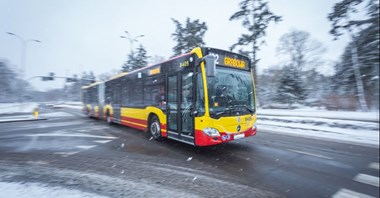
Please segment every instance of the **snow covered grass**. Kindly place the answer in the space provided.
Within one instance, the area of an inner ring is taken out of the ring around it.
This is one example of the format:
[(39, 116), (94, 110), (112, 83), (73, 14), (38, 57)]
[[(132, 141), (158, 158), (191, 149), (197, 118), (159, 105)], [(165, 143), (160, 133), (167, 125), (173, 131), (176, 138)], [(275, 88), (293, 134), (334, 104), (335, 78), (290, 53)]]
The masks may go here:
[(357, 129), (347, 128), (335, 128), (327, 126), (316, 126), (305, 124), (291, 123), (285, 123), (270, 121), (261, 121), (259, 118), (258, 123), (258, 129), (259, 131), (276, 133), (280, 134), (284, 134), (293, 135), (299, 137), (305, 137), (317, 139), (322, 139), (331, 141), (336, 142), (345, 143), (349, 143), (357, 145), (369, 146), (374, 147), (379, 147), (379, 133), (378, 129), (376, 130)]
[(53, 107), (64, 107), (81, 110), (82, 108), (82, 102), (60, 102), (56, 103), (50, 102), (41, 103), (33, 102), (26, 102), (24, 103), (0, 103), (0, 114), (5, 114), (24, 113), (32, 113), (35, 108), (40, 106), (41, 105)]
[(307, 109), (286, 110), (284, 109), (258, 109), (258, 115), (266, 115), (287, 116), (307, 117), (320, 118), (329, 118), (333, 119), (350, 120), (354, 120), (367, 121), (378, 122), (379, 120), (379, 111), (375, 112), (364, 112), (342, 111), (333, 111), (319, 110), (307, 108)]
[(34, 197), (43, 198), (49, 198), (53, 197), (58, 198), (103, 198), (104, 196), (97, 195), (92, 193), (84, 192), (77, 190), (67, 189), (60, 187), (54, 187), (48, 186), (38, 183), (18, 183), (14, 182), (10, 183), (6, 182), (0, 182), (0, 191), (2, 195), (6, 195), (6, 197), (13, 198), (36, 198)]
[(38, 108), (39, 103), (33, 102), (27, 102), (23, 103), (0, 103), (0, 114), (4, 114), (21, 113), (31, 113), (37, 106)]
[(282, 110), (269, 110), (259, 112), (257, 124), (259, 131), (291, 135), (299, 137), (304, 137), (318, 139), (322, 139), (330, 141), (348, 143), (365, 146), (375, 147), (379, 148), (379, 132), (378, 113), (374, 112), (342, 112), (320, 111), (304, 111)]
[(76, 104), (62, 104), (54, 105), (54, 107), (61, 108), (68, 108), (82, 110), (83, 107), (81, 102), (80, 104), (74, 103)]

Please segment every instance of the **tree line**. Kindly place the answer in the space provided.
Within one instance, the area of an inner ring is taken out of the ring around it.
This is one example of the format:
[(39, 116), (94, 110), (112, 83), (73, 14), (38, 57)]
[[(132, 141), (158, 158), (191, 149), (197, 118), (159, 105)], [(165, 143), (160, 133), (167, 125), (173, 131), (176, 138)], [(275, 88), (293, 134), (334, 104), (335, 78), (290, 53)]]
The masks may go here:
[[(260, 107), (268, 107), (275, 103), (284, 104), (286, 108), (292, 108), (295, 104), (312, 106), (325, 107), (329, 109), (361, 110), (379, 109), (379, 2), (375, 0), (342, 0), (336, 3), (326, 18), (331, 24), (330, 33), (333, 39), (337, 39), (344, 34), (348, 34), (351, 39), (340, 59), (332, 65), (322, 58), (326, 49), (322, 43), (312, 38), (310, 33), (300, 30), (291, 30), (283, 35), (280, 39), (276, 50), (279, 61), (277, 65), (269, 67), (259, 75), (257, 68), (260, 64), (257, 55), (265, 41), (266, 31), (270, 24), (281, 22), (283, 17), (275, 14), (270, 10), (267, 0), (242, 0), (239, 5), (239, 10), (230, 16), (230, 21), (239, 20), (247, 31), (238, 38), (236, 43), (231, 45), (230, 50), (246, 55), (251, 58)], [(183, 25), (178, 20), (172, 19), (176, 29), (172, 36), (176, 44), (173, 48), (173, 56), (187, 52), (193, 48), (206, 45), (203, 38), (207, 30), (207, 24), (197, 19), (193, 20), (188, 17)], [(326, 75), (320, 68), (324, 66), (332, 67), (335, 71), (333, 75)], [(146, 51), (139, 49), (142, 53), (138, 56), (140, 59), (146, 55)], [(357, 13), (366, 16), (358, 19)], [(133, 64), (138, 68), (146, 65)], [(131, 63), (131, 57), (127, 60)]]
[[(276, 49), (278, 64), (268, 67), (259, 75), (257, 69), (260, 65), (260, 59), (257, 54), (265, 43), (266, 32), (271, 23), (279, 23), (283, 20), (282, 16), (277, 15), (270, 10), (268, 2), (264, 0), (242, 0), (239, 4), (239, 9), (230, 16), (229, 21), (240, 21), (247, 33), (242, 33), (235, 43), (229, 49), (245, 55), (251, 58), (253, 68), (259, 105), (265, 108), (275, 104), (284, 104), (286, 108), (293, 108), (298, 104), (302, 105), (326, 107), (330, 109), (362, 110), (379, 109), (379, 2), (375, 0), (342, 0), (336, 3), (326, 18), (331, 24), (330, 33), (333, 39), (339, 39), (343, 34), (347, 34), (352, 40), (347, 45), (340, 59), (331, 65), (321, 58), (326, 49), (322, 43), (312, 38), (311, 34), (305, 31), (293, 29), (286, 33), (280, 38)], [(196, 47), (205, 46), (204, 36), (208, 29), (207, 24), (197, 19), (193, 20), (188, 17), (183, 24), (175, 19), (171, 19), (175, 27), (175, 32), (170, 35), (176, 43), (172, 48), (173, 56), (185, 53)], [(99, 76), (100, 80), (104, 80), (119, 72), (128, 72), (146, 66), (149, 61), (154, 62), (163, 61), (162, 57), (150, 57), (144, 46), (140, 44), (137, 48), (131, 50), (120, 70)], [(82, 81), (65, 86), (66, 93), (71, 93), (69, 99), (78, 99), (80, 88), (86, 81)], [(328, 65), (335, 70), (334, 75), (326, 75), (319, 68)], [(9, 86), (4, 86), (1, 90), (0, 100), (7, 97), (5, 93), (11, 93)], [(82, 74), (81, 79), (89, 78), (88, 74), (96, 80), (92, 72)], [(362, 13), (363, 18), (354, 17), (358, 13)]]

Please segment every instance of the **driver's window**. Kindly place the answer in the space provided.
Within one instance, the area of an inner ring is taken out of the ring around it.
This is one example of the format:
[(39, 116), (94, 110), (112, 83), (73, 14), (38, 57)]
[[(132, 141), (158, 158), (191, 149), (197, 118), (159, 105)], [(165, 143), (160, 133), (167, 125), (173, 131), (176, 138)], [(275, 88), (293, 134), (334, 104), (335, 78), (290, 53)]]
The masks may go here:
[(205, 103), (204, 94), (204, 87), (201, 73), (199, 73), (197, 74), (196, 93), (196, 110), (198, 111), (198, 115), (203, 115), (205, 112), (204, 101)]

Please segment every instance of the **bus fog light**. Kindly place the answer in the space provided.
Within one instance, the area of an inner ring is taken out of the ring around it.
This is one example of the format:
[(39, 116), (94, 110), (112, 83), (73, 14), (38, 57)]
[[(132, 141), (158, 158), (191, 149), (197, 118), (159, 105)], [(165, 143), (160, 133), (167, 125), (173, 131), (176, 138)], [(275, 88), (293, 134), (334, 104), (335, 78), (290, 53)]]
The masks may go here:
[(203, 129), (203, 132), (207, 135), (211, 137), (219, 137), (220, 135), (219, 131), (218, 130), (214, 128), (208, 128), (210, 127)]
[(252, 129), (254, 132), (257, 128), (256, 124), (255, 123), (252, 127)]

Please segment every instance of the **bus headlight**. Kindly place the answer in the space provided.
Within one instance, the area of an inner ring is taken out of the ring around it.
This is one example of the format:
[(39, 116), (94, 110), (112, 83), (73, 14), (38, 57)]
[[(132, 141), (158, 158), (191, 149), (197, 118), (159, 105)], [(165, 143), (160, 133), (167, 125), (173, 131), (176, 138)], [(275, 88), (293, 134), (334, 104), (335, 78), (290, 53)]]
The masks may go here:
[(213, 128), (206, 127), (208, 128), (204, 128), (203, 131), (204, 133), (211, 137), (219, 137), (220, 135), (219, 131), (217, 129)]

